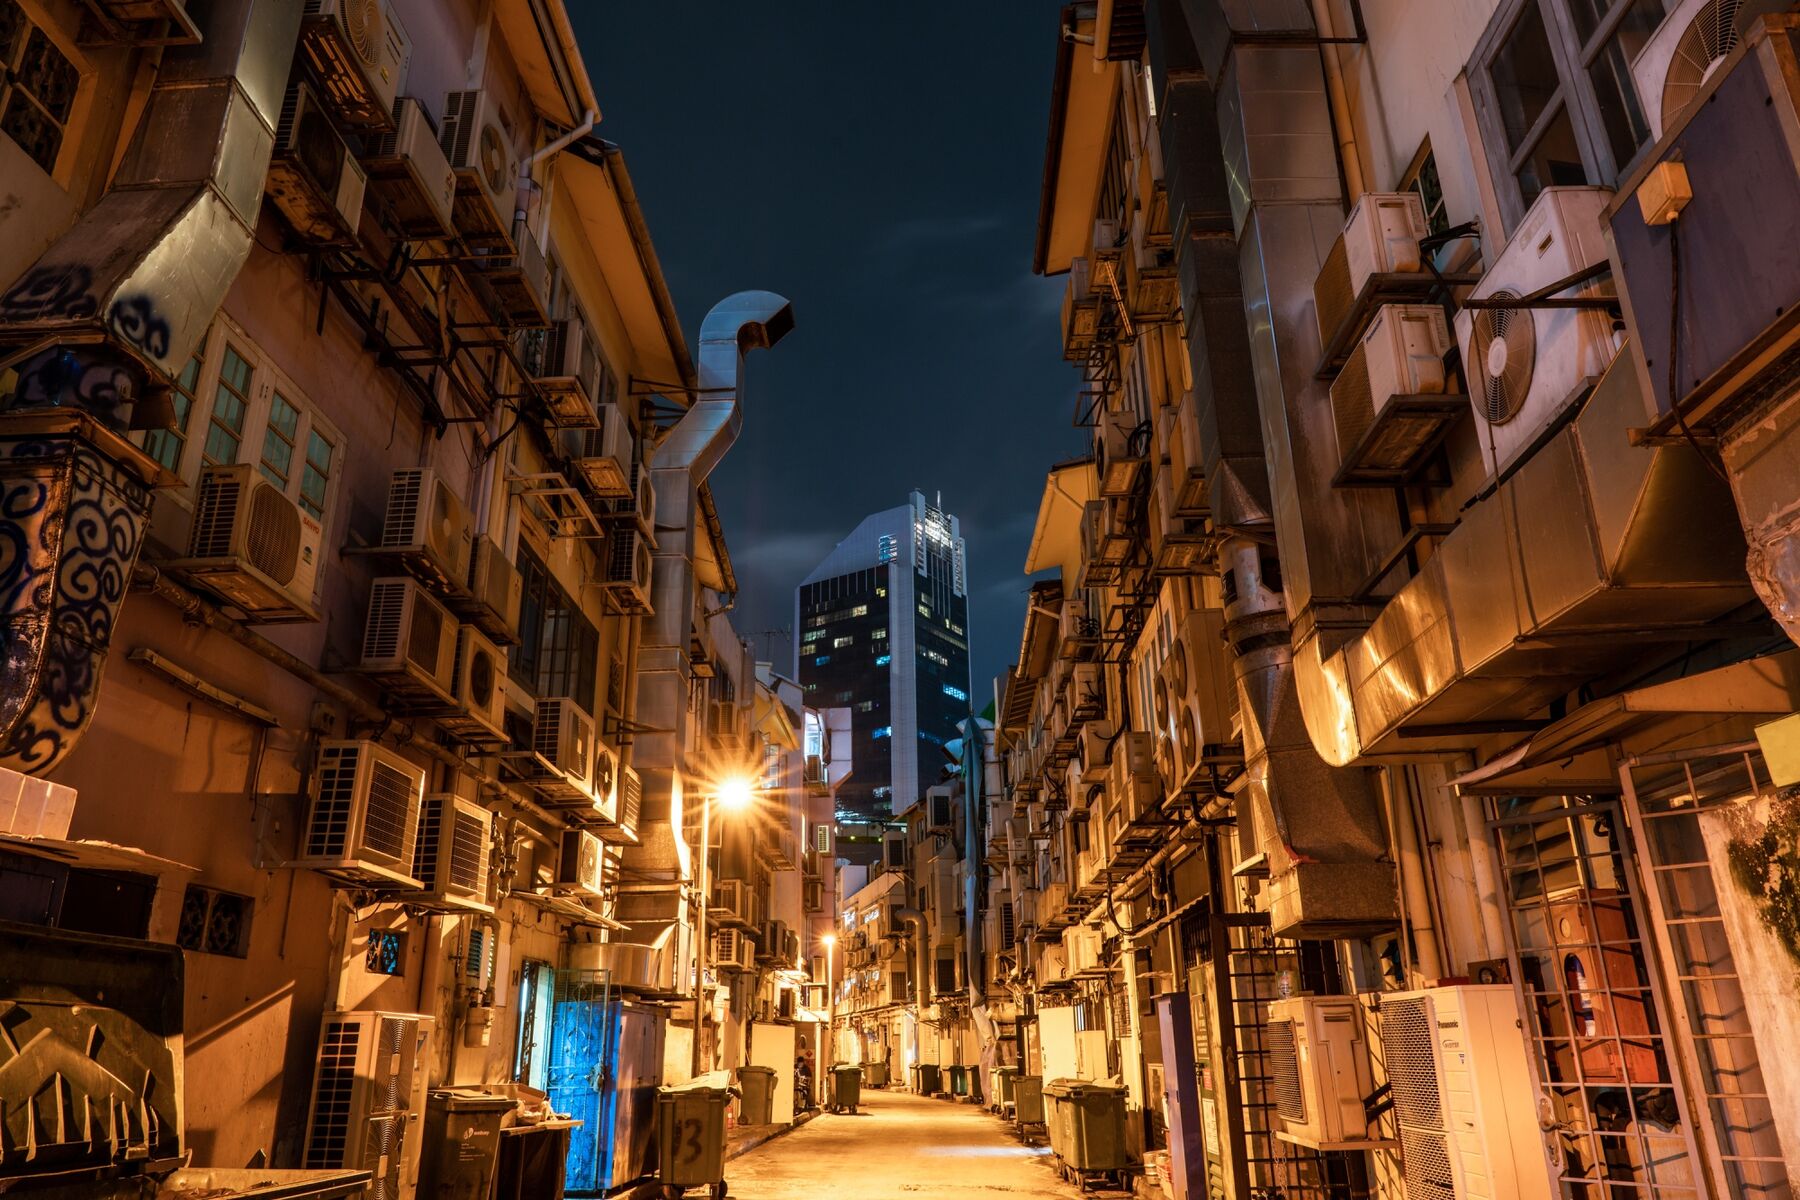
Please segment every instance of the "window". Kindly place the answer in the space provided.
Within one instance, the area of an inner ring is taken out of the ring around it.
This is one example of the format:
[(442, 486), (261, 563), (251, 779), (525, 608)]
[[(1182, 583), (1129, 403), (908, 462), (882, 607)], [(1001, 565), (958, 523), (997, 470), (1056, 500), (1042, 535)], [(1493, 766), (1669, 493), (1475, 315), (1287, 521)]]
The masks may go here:
[(1401, 181), (1400, 190), (1415, 192), (1420, 196), (1428, 230), (1434, 234), (1443, 232), (1450, 226), (1435, 156), (1428, 137), (1416, 153), (1412, 164)]
[(853, 607), (850, 612), (851, 617), (857, 617), (866, 616), (868, 612), (868, 608), (866, 604), (861, 604)]
[(943, 684), (942, 689), (943, 693), (948, 696), (959, 701), (967, 701), (968, 697), (968, 693), (963, 689), (950, 684)]
[(205, 466), (251, 463), (294, 502), (323, 523), (331, 500), (342, 436), (282, 371), (233, 323), (222, 316), (173, 384), (174, 429), (148, 432), (141, 442), (146, 452), (193, 484)]
[(242, 958), (247, 958), (249, 950), (249, 926), (252, 901), (247, 897), (189, 883), (185, 892), (176, 942), (184, 950)]
[(549, 962), (527, 959), (521, 963), (518, 998), (519, 1028), (516, 1047), (514, 1079), (540, 1091), (546, 1089), (552, 1019), (553, 970)]
[(852, 645), (854, 641), (854, 636), (841, 636), (833, 639), (832, 645), (834, 649)]
[(0, 130), (20, 147), (46, 174), (54, 173), (80, 81), (78, 69), (42, 29), (28, 18), (17, 0), (0, 0)]
[(883, 726), (875, 729), (871, 735), (872, 739), (879, 739), (890, 738), (892, 734), (892, 726)]
[(527, 545), (520, 543), (517, 563), (522, 585), (519, 632), (520, 642), (510, 650), (509, 665), (510, 675), (539, 697), (570, 697), (589, 713), (593, 712), (599, 651), (599, 632), (551, 574), (546, 566)]
[(874, 631), (871, 635), (871, 640), (884, 640), (888, 637), (888, 632), (886, 628), (881, 628)]
[(1470, 77), (1489, 161), (1508, 227), (1515, 224), (1543, 187), (1615, 182), (1648, 139), (1649, 131), (1628, 65), (1666, 15), (1670, 0), (1512, 0), (1501, 5), (1478, 47)]
[(365, 969), (371, 973), (392, 976), (403, 976), (405, 971), (405, 934), (398, 930), (372, 930), (368, 937), (365, 959)]
[(814, 848), (817, 853), (823, 855), (831, 853), (833, 827), (827, 823), (820, 823), (815, 826)]
[(831, 661), (831, 655), (819, 655), (813, 659), (813, 665), (818, 666), (828, 665)]
[(884, 654), (876, 657), (874, 665), (878, 667), (888, 666), (891, 661), (891, 655)]

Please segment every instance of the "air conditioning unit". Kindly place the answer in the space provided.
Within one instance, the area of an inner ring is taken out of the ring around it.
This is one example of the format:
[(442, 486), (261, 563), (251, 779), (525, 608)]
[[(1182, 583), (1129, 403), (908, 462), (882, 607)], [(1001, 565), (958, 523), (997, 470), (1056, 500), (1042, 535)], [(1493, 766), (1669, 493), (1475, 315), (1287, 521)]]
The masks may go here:
[(509, 247), (498, 247), (470, 263), (478, 290), (482, 291), (489, 314), (496, 325), (504, 329), (533, 329), (549, 326), (549, 267), (542, 245), (522, 218), (513, 229)]
[(883, 847), (882, 864), (885, 870), (904, 871), (907, 861), (907, 840), (904, 833), (890, 832), (883, 835)]
[(432, 902), (449, 907), (492, 913), (494, 906), (489, 899), (489, 870), (494, 814), (477, 802), (450, 794), (435, 794), (425, 797), (420, 812), (411, 872), (427, 893), (424, 898), (408, 897), (409, 902)]
[(311, 803), (294, 866), (313, 869), (368, 886), (418, 888), (421, 882), (411, 874), (426, 771), (371, 740), (325, 740), (319, 745)]
[[(1453, 344), (1443, 310), (1433, 305), (1382, 305), (1329, 390), (1340, 458), (1347, 460), (1362, 446), (1364, 460), (1397, 470), (1405, 468), (1421, 454), (1421, 438), (1435, 438), (1440, 429), (1434, 424), (1419, 428), (1413, 422), (1383, 420), (1396, 396), (1452, 393), (1457, 388), (1443, 361)], [(1381, 430), (1369, 446), (1362, 445), (1372, 427)]]
[(300, 239), (317, 246), (349, 245), (354, 242), (366, 186), (366, 173), (334, 126), (311, 89), (304, 83), (296, 83), (288, 90), (277, 123), (274, 150), (264, 188)]
[(1092, 285), (1092, 274), (1089, 259), (1078, 255), (1071, 262), (1062, 308), (1063, 351), (1066, 361), (1080, 361), (1093, 352), (1099, 337), (1101, 292)]
[(723, 879), (715, 883), (709, 905), (709, 918), (724, 923), (742, 923), (747, 921), (748, 909), (745, 881), (737, 879)]
[(782, 960), (790, 964), (793, 959), (784, 957), (788, 947), (789, 929), (786, 923), (778, 919), (767, 922), (762, 929), (759, 941), (759, 952), (761, 957)]
[(570, 829), (561, 834), (560, 851), (555, 879), (555, 890), (560, 893), (597, 897), (602, 895), (604, 853), (603, 843), (595, 834), (586, 830)]
[(602, 367), (599, 351), (587, 322), (577, 311), (555, 322), (531, 341), (532, 352), (527, 355), (527, 365), (554, 426), (564, 431), (580, 431), (594, 428), (597, 422), (596, 409), (602, 399)]
[(1365, 301), (1365, 294), (1373, 276), (1420, 272), (1424, 263), (1418, 242), (1429, 234), (1421, 196), (1413, 191), (1397, 193), (1365, 193), (1355, 205), (1346, 224), (1333, 246), (1314, 284), (1315, 309), (1321, 344), (1329, 347)]
[(1631, 70), (1640, 107), (1653, 142), (1678, 121), (1719, 64), (1734, 50), (1751, 24), (1760, 15), (1789, 9), (1791, 0), (1682, 0), (1672, 7), (1632, 61)]
[(1102, 939), (1099, 931), (1085, 925), (1073, 925), (1063, 931), (1062, 940), (1066, 967), (1069, 976), (1099, 970)]
[(569, 449), (574, 471), (596, 497), (618, 500), (630, 500), (634, 495), (634, 475), (642, 475), (641, 486), (648, 487), (648, 473), (632, 462), (633, 447), (631, 430), (622, 407), (617, 404), (602, 404), (597, 413), (599, 424), (594, 428), (564, 433), (564, 444)]
[(618, 817), (615, 824), (602, 829), (602, 836), (608, 839), (630, 844), (638, 844), (643, 794), (641, 778), (633, 767), (626, 765), (619, 770), (619, 788)]
[(715, 969), (748, 972), (754, 970), (756, 949), (755, 943), (746, 931), (736, 928), (719, 930), (714, 933), (713, 955), (711, 962)]
[(360, 661), (357, 670), (372, 677), (394, 696), (411, 703), (437, 707), (453, 705), (458, 623), (411, 576), (382, 577), (372, 581)]
[(437, 718), (438, 724), (448, 732), (465, 741), (481, 745), (504, 744), (507, 740), (504, 727), (506, 666), (503, 654), (490, 640), (472, 625), (462, 625), (457, 630), (451, 691), (456, 709)]
[(1497, 1197), (1520, 1200), (1549, 1200), (1553, 1196), (1533, 1076), (1514, 992), (1510, 985), (1469, 985), (1381, 995), (1379, 1037), (1401, 1144), (1402, 1176), (1408, 1195), (1432, 1195), (1458, 1200)]
[(1216, 609), (1198, 609), (1184, 616), (1152, 690), (1152, 708), (1160, 741), (1159, 754), (1165, 787), (1173, 794), (1188, 784), (1206, 756), (1208, 747), (1232, 742), (1232, 717), (1236, 708), (1235, 674), (1227, 661), (1223, 638), (1223, 612)]
[(368, 1195), (399, 1198), (413, 1195), (422, 1144), (421, 1132), (434, 1020), (429, 1016), (377, 1011), (327, 1012), (323, 1019), (308, 1113), (302, 1167), (309, 1170), (360, 1170), (372, 1172)]
[(1160, 809), (1161, 779), (1156, 763), (1156, 735), (1141, 731), (1127, 731), (1113, 741), (1108, 773), (1108, 791), (1111, 804), (1122, 825), (1129, 825), (1155, 817)]
[(946, 787), (933, 787), (927, 790), (926, 800), (925, 824), (928, 831), (940, 833), (951, 833), (954, 823), (954, 804), (950, 789)]
[(625, 496), (610, 504), (610, 512), (617, 517), (629, 516), (635, 519), (643, 533), (654, 542), (655, 516), (655, 495), (650, 469), (643, 463), (633, 463), (630, 468), (629, 485)]
[(547, 802), (584, 805), (593, 803), (593, 770), (596, 740), (593, 720), (574, 700), (564, 697), (538, 699), (533, 734), (533, 750), (558, 774), (552, 779), (539, 782), (538, 789)]
[(304, 53), (338, 119), (359, 128), (382, 129), (391, 128), (393, 106), (410, 60), (411, 42), (386, 0), (304, 0), (302, 39)]
[(1083, 542), (1082, 575), (1078, 583), (1085, 589), (1108, 587), (1116, 583), (1121, 568), (1129, 561), (1137, 536), (1126, 521), (1120, 518), (1117, 507), (1099, 499), (1087, 503), (1084, 509), (1082, 529)]
[(1071, 765), (1077, 784), (1085, 790), (1106, 784), (1109, 772), (1109, 749), (1114, 732), (1111, 722), (1100, 720), (1089, 720), (1082, 728)]
[(600, 554), (603, 573), (599, 582), (625, 613), (647, 613), (651, 611), (651, 590), (653, 549), (650, 540), (634, 522), (613, 522), (608, 525), (606, 543)]
[(1374, 1093), (1370, 1052), (1363, 1034), (1363, 1012), (1355, 996), (1300, 996), (1272, 1001), (1265, 1030), (1280, 1139), (1324, 1151), (1368, 1146), (1369, 1133), (1365, 1102)]
[(205, 467), (199, 477), (186, 557), (168, 566), (241, 610), (249, 621), (261, 623), (316, 621), (319, 615), (313, 600), (321, 552), (322, 526), (251, 465)]
[(497, 97), (483, 89), (447, 92), (439, 135), (440, 146), (458, 179), (454, 215), (457, 235), (478, 246), (510, 248), (517, 198), (518, 163), (508, 120), (499, 108)]
[(1134, 414), (1124, 410), (1110, 410), (1100, 414), (1097, 440), (1100, 466), (1100, 495), (1109, 498), (1129, 496), (1135, 491), (1145, 472), (1149, 451), (1149, 431), (1142, 428)]
[(597, 739), (594, 747), (592, 779), (592, 808), (584, 807), (579, 815), (581, 820), (601, 823), (602, 827), (615, 824), (618, 816), (620, 780), (618, 751), (605, 742)]
[(449, 592), (459, 591), (469, 578), (473, 538), (472, 524), (467, 508), (455, 489), (431, 468), (397, 469), (391, 478), (379, 548), (400, 555)]
[(1071, 723), (1077, 725), (1106, 716), (1107, 709), (1107, 692), (1102, 665), (1094, 662), (1079, 662), (1072, 665), (1066, 691)]
[(1120, 222), (1115, 219), (1099, 218), (1094, 223), (1092, 239), (1092, 257), (1095, 264), (1116, 264), (1122, 259), (1128, 244), (1128, 237), (1122, 232)]
[(403, 96), (394, 101), (394, 131), (365, 138), (362, 164), (368, 176), (370, 190), (384, 202), (396, 228), (409, 239), (443, 239), (452, 235), (457, 179), (439, 143), (437, 133), (421, 100)]
[(1084, 595), (1069, 595), (1064, 598), (1059, 614), (1060, 657), (1071, 659), (1081, 658), (1097, 644), (1100, 631), (1099, 619)]
[(470, 617), (498, 643), (509, 644), (516, 641), (522, 598), (522, 579), (516, 567), (495, 540), (479, 534), (472, 541), (469, 589), (471, 594)]
[[(1602, 375), (1616, 352), (1609, 315), (1594, 309), (1462, 309), (1455, 321), (1480, 440), (1491, 471), (1497, 474), (1510, 466), (1581, 391), (1585, 382)], [(1471, 299), (1506, 299), (1526, 296), (1608, 259), (1602, 212), (1614, 193), (1598, 187), (1549, 187), (1541, 192), (1501, 253), (1471, 293)], [(1574, 294), (1595, 295), (1597, 286), (1589, 283)]]

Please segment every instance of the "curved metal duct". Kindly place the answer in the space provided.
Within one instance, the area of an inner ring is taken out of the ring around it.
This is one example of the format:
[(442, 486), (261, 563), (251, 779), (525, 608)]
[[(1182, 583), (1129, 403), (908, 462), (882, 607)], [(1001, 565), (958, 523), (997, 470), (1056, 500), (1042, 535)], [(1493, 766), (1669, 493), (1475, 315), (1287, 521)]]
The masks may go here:
[(689, 866), (680, 831), (682, 770), (687, 739), (690, 666), (688, 655), (690, 628), (695, 617), (698, 489), (742, 430), (741, 379), (745, 351), (772, 346), (794, 327), (789, 301), (765, 291), (745, 291), (724, 298), (706, 315), (700, 330), (697, 399), (655, 450), (650, 466), (657, 499), (651, 611), (638, 650), (638, 721), (647, 728), (635, 740), (632, 763), (642, 778), (644, 793), (639, 846), (625, 849), (626, 869), (676, 880), (686, 877)]
[(931, 971), (930, 939), (924, 914), (919, 910), (908, 907), (896, 907), (893, 911), (893, 916), (911, 927), (915, 943), (914, 994), (921, 1009), (929, 1003)]
[(167, 49), (141, 122), (105, 196), (0, 297), (0, 340), (24, 348), (14, 392), (0, 415), (0, 547), (0, 614), (0, 763), (33, 775), (49, 771), (73, 748), (92, 716), (111, 636), (143, 539), (154, 488), (179, 482), (122, 437), (155, 384), (165, 384), (191, 356), (249, 253), (302, 12), (290, 0), (238, 0), (205, 6), (201, 44)]

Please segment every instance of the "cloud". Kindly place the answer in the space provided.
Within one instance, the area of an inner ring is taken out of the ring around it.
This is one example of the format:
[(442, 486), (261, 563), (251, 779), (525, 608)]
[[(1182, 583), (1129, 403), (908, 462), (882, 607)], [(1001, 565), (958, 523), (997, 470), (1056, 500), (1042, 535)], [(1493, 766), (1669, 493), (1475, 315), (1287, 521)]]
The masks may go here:
[(733, 561), (740, 573), (750, 570), (760, 574), (792, 574), (797, 584), (798, 578), (824, 558), (837, 545), (833, 533), (824, 531), (805, 531), (793, 530), (765, 536), (733, 546), (731, 550)]
[(1007, 222), (998, 216), (968, 214), (946, 216), (905, 218), (887, 225), (874, 241), (874, 248), (878, 253), (896, 255), (940, 247), (946, 244), (986, 237), (999, 233), (1007, 228)]

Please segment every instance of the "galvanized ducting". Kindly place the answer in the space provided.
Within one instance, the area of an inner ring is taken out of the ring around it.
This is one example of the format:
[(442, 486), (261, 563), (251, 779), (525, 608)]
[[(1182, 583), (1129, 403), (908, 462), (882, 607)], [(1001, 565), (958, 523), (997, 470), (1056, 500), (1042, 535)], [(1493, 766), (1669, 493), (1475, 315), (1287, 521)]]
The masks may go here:
[(697, 594), (695, 567), (699, 487), (736, 439), (743, 422), (740, 406), (743, 357), (746, 350), (770, 347), (794, 327), (791, 307), (784, 297), (751, 290), (729, 296), (713, 307), (700, 327), (697, 399), (657, 448), (650, 467), (657, 500), (651, 617), (646, 621), (638, 654), (637, 720), (646, 730), (636, 738), (632, 761), (644, 784), (639, 846), (624, 848), (624, 870), (638, 877), (679, 881), (689, 876), (689, 855), (681, 834), (683, 771), (688, 740), (691, 669), (688, 650)]

